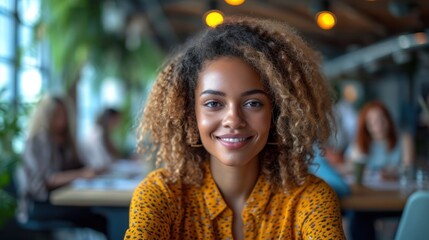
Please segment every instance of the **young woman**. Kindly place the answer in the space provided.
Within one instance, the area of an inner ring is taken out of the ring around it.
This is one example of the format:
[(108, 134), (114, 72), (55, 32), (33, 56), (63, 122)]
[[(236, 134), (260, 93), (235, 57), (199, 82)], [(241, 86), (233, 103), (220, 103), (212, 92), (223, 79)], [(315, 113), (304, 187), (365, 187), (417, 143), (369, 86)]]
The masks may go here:
[(156, 153), (158, 164), (163, 164), (165, 168), (154, 171), (136, 188), (130, 207), (130, 225), (125, 235), (125, 239), (305, 239), (344, 239), (339, 203), (335, 192), (322, 180), (308, 173), (308, 167), (315, 155), (313, 145), (321, 147), (330, 135), (330, 123), (332, 119), (330, 91), (319, 70), (318, 57), (285, 23), (249, 18), (230, 18), (214, 29), (208, 29), (192, 40), (168, 61), (156, 81), (148, 100), (140, 126), (139, 142), (144, 143), (149, 137), (153, 143), (149, 149), (140, 146), (149, 155)]
[(41, 99), (34, 112), (32, 117), (29, 121), (29, 131), (23, 155), (23, 162), (18, 171), (20, 201), (18, 219), (20, 222), (25, 223), (29, 220), (40, 221), (67, 221), (81, 227), (90, 227), (101, 232), (106, 233), (106, 222), (104, 218), (94, 214), (87, 208), (73, 207), (65, 207), (52, 205), (49, 200), (49, 195), (52, 190), (70, 183), (77, 178), (92, 178), (99, 173), (95, 170), (84, 166), (78, 153), (73, 135), (72, 128), (73, 124), (70, 111), (64, 98), (47, 95)]

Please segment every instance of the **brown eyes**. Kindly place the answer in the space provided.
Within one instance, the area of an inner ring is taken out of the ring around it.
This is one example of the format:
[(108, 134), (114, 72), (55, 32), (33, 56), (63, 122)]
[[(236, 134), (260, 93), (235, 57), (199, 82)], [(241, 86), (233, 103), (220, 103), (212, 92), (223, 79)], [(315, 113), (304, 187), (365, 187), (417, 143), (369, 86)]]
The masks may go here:
[[(251, 109), (260, 108), (264, 105), (262, 101), (256, 100), (249, 100), (245, 102), (244, 101), (243, 107)], [(222, 102), (214, 100), (211, 100), (204, 103), (203, 106), (210, 109), (216, 109), (221, 108), (225, 105)]]

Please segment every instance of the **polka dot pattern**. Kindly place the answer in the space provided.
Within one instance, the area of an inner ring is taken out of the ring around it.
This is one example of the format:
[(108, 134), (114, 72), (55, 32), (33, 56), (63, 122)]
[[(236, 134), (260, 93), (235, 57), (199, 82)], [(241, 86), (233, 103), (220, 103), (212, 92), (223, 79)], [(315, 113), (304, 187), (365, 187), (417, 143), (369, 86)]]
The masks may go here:
[[(180, 181), (175, 183), (167, 183), (165, 170), (161, 169), (153, 172), (144, 179), (135, 190), (130, 207), (129, 227), (126, 232), (124, 239), (232, 239), (232, 228), (233, 214), (224, 201), (210, 173), (209, 167), (206, 165), (206, 172), (202, 187), (184, 185)], [(260, 176), (250, 196), (242, 213), (245, 239), (304, 239), (308, 240), (325, 239), (345, 239), (342, 227), (340, 208), (336, 194), (324, 181), (311, 174), (304, 185), (287, 194), (282, 192), (272, 193), (269, 181)]]

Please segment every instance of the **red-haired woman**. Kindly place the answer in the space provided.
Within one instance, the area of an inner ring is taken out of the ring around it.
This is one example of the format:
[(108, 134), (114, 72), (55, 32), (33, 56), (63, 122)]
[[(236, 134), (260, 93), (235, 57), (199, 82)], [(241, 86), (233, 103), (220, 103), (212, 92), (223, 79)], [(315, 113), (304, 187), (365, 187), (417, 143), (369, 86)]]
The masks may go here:
[[(401, 167), (406, 167), (412, 165), (413, 153), (413, 142), (411, 137), (407, 134), (398, 135), (396, 127), (388, 110), (382, 102), (378, 101), (373, 101), (367, 103), (362, 109), (359, 114), (357, 132), (355, 142), (346, 152), (346, 159), (349, 161), (362, 161), (366, 163), (366, 168), (372, 172), (379, 173), (382, 179), (387, 180), (396, 179), (398, 171)], [(399, 213), (384, 214), (369, 212), (353, 212), (350, 216), (350, 234), (353, 239), (376, 239), (374, 225), (374, 221), (381, 216), (398, 216)]]
[(411, 137), (407, 134), (398, 135), (396, 127), (388, 110), (382, 102), (378, 101), (371, 101), (366, 104), (359, 113), (357, 132), (355, 142), (348, 150), (346, 154), (346, 158), (351, 161), (365, 161), (367, 168), (372, 171), (381, 171), (381, 176), (387, 178), (391, 177), (390, 170), (397, 170), (402, 166), (411, 166), (413, 159), (413, 142)]

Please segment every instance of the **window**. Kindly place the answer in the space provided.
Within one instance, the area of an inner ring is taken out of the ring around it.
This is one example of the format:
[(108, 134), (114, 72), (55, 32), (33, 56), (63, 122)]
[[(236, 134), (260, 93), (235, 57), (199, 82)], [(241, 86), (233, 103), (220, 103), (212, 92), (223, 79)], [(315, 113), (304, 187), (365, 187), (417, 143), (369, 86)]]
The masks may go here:
[[(32, 104), (38, 101), (41, 95), (49, 86), (47, 83), (49, 79), (49, 61), (47, 55), (47, 44), (43, 43), (34, 43), (34, 37), (35, 27), (40, 18), (41, 12), (41, 0), (0, 0), (0, 98), (0, 102), (8, 104), (13, 108), (8, 114), (17, 114), (22, 112), (22, 109), (17, 109), (23, 105)], [(22, 136), (16, 136), (13, 144), (21, 147), (23, 140)], [(18, 119), (23, 127), (26, 123), (27, 119), (25, 115), (20, 115)]]
[(0, 36), (2, 36), (0, 40), (0, 58), (4, 61), (9, 60), (13, 57), (14, 53), (13, 48), (13, 30), (12, 32), (13, 26), (13, 22), (11, 16), (5, 15), (0, 14)]
[(12, 0), (3, 0), (1, 1), (0, 2), (0, 9), (4, 10), (11, 11), (13, 10), (14, 2), (16, 1)]
[(41, 10), (41, 4), (40, 0), (18, 0), (18, 11), (19, 17), (24, 25), (31, 25), (29, 26), (35, 25), (40, 18), (41, 13), (40, 8)]
[(19, 76), (18, 83), (21, 101), (25, 103), (29, 103), (36, 102), (39, 98), (42, 92), (42, 81), (43, 83), (42, 75), (40, 70), (36, 68), (31, 67), (29, 68), (25, 68), (20, 70)]
[[(0, 38), (0, 88), (5, 92), (2, 96), (2, 101), (9, 101), (17, 103), (31, 103), (37, 101), (40, 94), (43, 90), (43, 86), (48, 86), (44, 82), (48, 81), (48, 71), (46, 58), (44, 54), (47, 50), (44, 44), (40, 43), (35, 44), (33, 40), (34, 36), (35, 26), (41, 15), (41, 0), (0, 0), (0, 35), (5, 37)], [(13, 16), (17, 14), (18, 20)], [(15, 63), (19, 60), (19, 64)]]
[(3, 91), (1, 95), (0, 96), (0, 101), (10, 101), (11, 99), (12, 92), (10, 91), (11, 87), (11, 82), (7, 80), (12, 79), (12, 68), (10, 65), (0, 62), (0, 91)]

